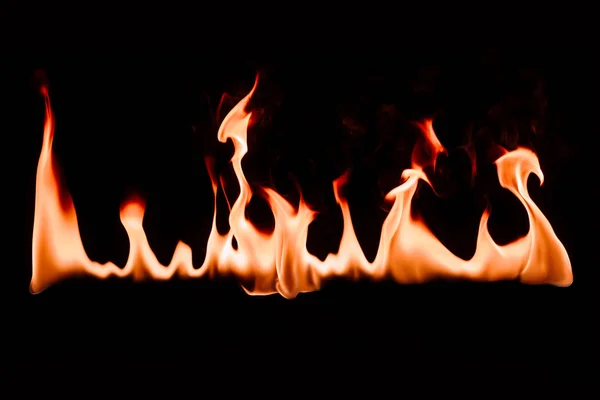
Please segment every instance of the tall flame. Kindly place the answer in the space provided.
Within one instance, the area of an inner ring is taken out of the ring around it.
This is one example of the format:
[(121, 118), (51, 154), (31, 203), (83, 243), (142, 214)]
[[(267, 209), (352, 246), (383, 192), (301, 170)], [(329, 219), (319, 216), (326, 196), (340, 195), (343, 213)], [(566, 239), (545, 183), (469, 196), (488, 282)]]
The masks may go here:
[(70, 195), (60, 184), (58, 167), (52, 151), (54, 120), (47, 88), (41, 89), (47, 106), (43, 142), (37, 171), (35, 213), (33, 236), (33, 270), (30, 288), (32, 293), (38, 293), (60, 280), (79, 275), (89, 275), (99, 278), (132, 276), (135, 280), (147, 279), (168, 280), (176, 273), (182, 277), (199, 277), (218, 274), (232, 274), (239, 278), (245, 291), (253, 296), (278, 293), (287, 298), (294, 298), (298, 293), (318, 290), (324, 279), (336, 276), (360, 277), (364, 276), (376, 279), (392, 278), (401, 283), (418, 283), (437, 278), (457, 278), (481, 281), (518, 280), (531, 284), (571, 285), (573, 278), (569, 257), (547, 219), (529, 196), (526, 184), (529, 174), (535, 173), (543, 183), (543, 175), (536, 155), (524, 147), (504, 154), (495, 161), (501, 186), (512, 192), (526, 208), (530, 225), (529, 234), (503, 246), (496, 245), (488, 230), (489, 208), (484, 211), (480, 221), (476, 251), (469, 261), (456, 256), (437, 239), (422, 221), (411, 216), (411, 204), (420, 179), (431, 185), (423, 170), (427, 166), (434, 166), (437, 155), (445, 151), (434, 132), (431, 119), (418, 124), (423, 133), (413, 151), (412, 167), (402, 173), (402, 183), (385, 197), (393, 205), (382, 227), (379, 246), (374, 262), (369, 262), (362, 251), (353, 227), (349, 205), (339, 192), (348, 179), (346, 174), (333, 182), (334, 195), (343, 215), (343, 233), (337, 253), (328, 255), (324, 261), (309, 253), (306, 246), (308, 229), (316, 214), (301, 198), (297, 209), (273, 189), (263, 188), (259, 194), (267, 200), (275, 220), (274, 231), (268, 234), (260, 231), (245, 217), (245, 210), (254, 194), (244, 175), (241, 162), (248, 150), (247, 133), (251, 114), (246, 108), (258, 85), (258, 76), (253, 88), (226, 116), (218, 131), (218, 141), (225, 142), (231, 138), (235, 150), (231, 161), (241, 192), (231, 207), (229, 218), (230, 231), (219, 235), (216, 226), (216, 197), (218, 184), (211, 164), (207, 162), (215, 198), (215, 209), (204, 262), (198, 269), (193, 266), (191, 247), (179, 241), (170, 265), (162, 265), (152, 251), (142, 226), (145, 204), (140, 198), (130, 198), (121, 206), (120, 217), (130, 242), (130, 253), (125, 266), (121, 268), (110, 262), (102, 265), (89, 259), (82, 244), (74, 204)]

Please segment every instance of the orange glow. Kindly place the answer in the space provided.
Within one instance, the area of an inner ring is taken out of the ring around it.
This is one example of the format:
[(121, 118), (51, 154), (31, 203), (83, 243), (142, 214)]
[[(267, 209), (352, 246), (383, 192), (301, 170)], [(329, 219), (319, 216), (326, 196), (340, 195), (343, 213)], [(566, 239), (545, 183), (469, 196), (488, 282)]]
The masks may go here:
[[(204, 263), (196, 269), (193, 264), (191, 247), (179, 241), (170, 265), (161, 265), (151, 249), (142, 226), (145, 206), (140, 198), (128, 199), (121, 207), (120, 218), (130, 240), (130, 253), (125, 266), (121, 268), (112, 263), (102, 265), (89, 259), (81, 241), (74, 205), (70, 194), (60, 185), (58, 167), (52, 151), (54, 119), (46, 87), (41, 89), (47, 106), (42, 149), (37, 170), (35, 212), (33, 235), (33, 270), (30, 288), (32, 293), (38, 293), (55, 283), (69, 277), (86, 275), (99, 278), (132, 276), (135, 280), (149, 279), (168, 280), (176, 273), (180, 276), (190, 278), (228, 274), (238, 277), (245, 291), (253, 296), (278, 293), (287, 298), (294, 298), (299, 293), (318, 290), (324, 279), (339, 276), (379, 279), (392, 278), (401, 283), (418, 283), (438, 278), (452, 279), (459, 278), (477, 281), (518, 280), (530, 284), (550, 284), (567, 287), (573, 280), (571, 265), (566, 250), (555, 234), (549, 222), (529, 196), (526, 183), (530, 173), (535, 173), (543, 183), (543, 176), (537, 157), (532, 151), (522, 148), (504, 154), (495, 161), (501, 186), (512, 192), (526, 208), (530, 225), (528, 234), (505, 246), (499, 246), (492, 239), (487, 228), (490, 210), (486, 210), (481, 217), (475, 255), (468, 261), (454, 255), (436, 238), (422, 221), (410, 215), (411, 203), (420, 179), (429, 183), (424, 171), (425, 166), (435, 166), (436, 156), (445, 150), (434, 133), (431, 119), (418, 124), (422, 132), (413, 152), (412, 166), (401, 174), (402, 182), (385, 197), (393, 205), (383, 224), (377, 253), (373, 263), (366, 259), (353, 228), (348, 202), (339, 193), (347, 179), (345, 174), (333, 182), (334, 193), (342, 212), (344, 228), (338, 252), (327, 256), (323, 262), (309, 252), (306, 247), (308, 228), (317, 214), (301, 199), (297, 208), (272, 189), (263, 188), (260, 195), (265, 197), (274, 216), (275, 228), (270, 234), (259, 231), (245, 216), (245, 209), (254, 194), (244, 175), (241, 162), (247, 151), (247, 129), (251, 116), (246, 107), (258, 84), (258, 78), (251, 92), (234, 107), (225, 118), (218, 132), (218, 141), (232, 140), (235, 150), (231, 162), (240, 187), (240, 194), (231, 207), (229, 218), (230, 231), (222, 236), (216, 229), (216, 197), (218, 182), (211, 164), (207, 159), (215, 200), (215, 210)], [(237, 250), (233, 245), (234, 236), (237, 243)]]

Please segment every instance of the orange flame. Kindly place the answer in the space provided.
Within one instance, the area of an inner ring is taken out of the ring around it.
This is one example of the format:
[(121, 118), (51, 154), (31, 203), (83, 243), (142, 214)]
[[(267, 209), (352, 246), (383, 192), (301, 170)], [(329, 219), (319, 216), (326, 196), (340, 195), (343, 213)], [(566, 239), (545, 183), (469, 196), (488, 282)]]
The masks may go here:
[[(532, 151), (522, 148), (504, 154), (495, 161), (501, 186), (511, 191), (522, 203), (528, 213), (530, 228), (528, 234), (507, 245), (499, 246), (492, 239), (486, 226), (491, 212), (487, 208), (481, 217), (475, 255), (469, 260), (463, 260), (451, 253), (431, 232), (423, 222), (411, 216), (411, 203), (419, 181), (429, 182), (423, 170), (425, 166), (434, 166), (437, 155), (445, 150), (435, 135), (431, 119), (419, 124), (423, 133), (413, 152), (412, 167), (401, 174), (403, 182), (385, 197), (393, 205), (382, 227), (379, 247), (373, 263), (367, 260), (355, 235), (348, 203), (339, 193), (348, 178), (344, 175), (333, 182), (334, 194), (342, 212), (344, 228), (338, 252), (327, 256), (323, 262), (309, 252), (306, 247), (308, 228), (317, 214), (301, 199), (297, 209), (274, 190), (263, 187), (263, 193), (274, 215), (275, 227), (270, 235), (259, 231), (245, 216), (245, 209), (254, 195), (242, 171), (241, 160), (247, 152), (247, 132), (251, 114), (246, 108), (258, 84), (258, 77), (253, 88), (226, 116), (218, 132), (218, 141), (232, 140), (235, 150), (231, 160), (241, 191), (231, 208), (229, 218), (230, 231), (226, 234), (219, 234), (216, 227), (216, 205), (217, 181), (211, 164), (207, 162), (215, 198), (215, 209), (205, 260), (199, 268), (193, 267), (191, 247), (179, 241), (170, 265), (161, 265), (152, 251), (142, 226), (145, 207), (143, 201), (137, 198), (127, 200), (121, 208), (120, 218), (130, 240), (130, 253), (124, 269), (110, 263), (102, 265), (89, 259), (81, 241), (75, 210), (71, 195), (59, 185), (59, 172), (52, 150), (54, 120), (47, 89), (42, 89), (46, 106), (46, 117), (42, 148), (37, 171), (35, 213), (33, 236), (33, 270), (30, 288), (32, 293), (38, 293), (60, 280), (79, 275), (89, 275), (99, 278), (132, 276), (136, 280), (147, 279), (168, 280), (176, 273), (182, 277), (199, 277), (217, 274), (232, 274), (239, 278), (245, 291), (253, 296), (278, 293), (287, 298), (294, 298), (298, 293), (318, 290), (324, 279), (336, 276), (365, 276), (375, 279), (391, 277), (402, 283), (418, 283), (437, 278), (459, 278), (481, 281), (518, 280), (531, 284), (571, 285), (573, 279), (569, 256), (548, 221), (529, 196), (526, 183), (531, 172), (544, 181), (537, 157)], [(235, 237), (237, 249), (232, 245)]]

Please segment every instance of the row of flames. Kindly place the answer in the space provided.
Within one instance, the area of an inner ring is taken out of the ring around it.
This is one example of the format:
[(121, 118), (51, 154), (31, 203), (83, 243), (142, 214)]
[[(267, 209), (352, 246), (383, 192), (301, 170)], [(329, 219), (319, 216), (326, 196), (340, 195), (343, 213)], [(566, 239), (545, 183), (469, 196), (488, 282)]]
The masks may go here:
[[(262, 194), (267, 200), (275, 220), (274, 231), (268, 234), (260, 231), (245, 217), (245, 209), (254, 195), (242, 171), (241, 160), (247, 152), (247, 132), (251, 114), (246, 108), (258, 84), (258, 76), (254, 87), (226, 116), (218, 131), (218, 140), (224, 143), (231, 138), (235, 150), (231, 161), (241, 192), (230, 209), (228, 234), (219, 234), (216, 227), (216, 196), (218, 188), (213, 170), (209, 167), (215, 200), (215, 210), (205, 260), (199, 268), (193, 266), (191, 247), (179, 241), (169, 266), (161, 265), (151, 249), (142, 225), (145, 207), (140, 199), (129, 199), (121, 207), (120, 218), (129, 238), (130, 250), (126, 264), (122, 269), (111, 262), (102, 265), (89, 259), (81, 240), (76, 213), (71, 196), (59, 183), (59, 172), (52, 150), (54, 119), (47, 88), (41, 88), (47, 105), (42, 148), (37, 171), (34, 227), (33, 232), (33, 268), (30, 291), (37, 294), (57, 282), (70, 277), (90, 275), (99, 278), (132, 276), (136, 280), (147, 279), (168, 280), (175, 274), (188, 278), (219, 274), (232, 274), (237, 277), (248, 294), (259, 295), (278, 293), (287, 298), (294, 298), (298, 293), (318, 290), (325, 279), (337, 276), (368, 277), (375, 279), (393, 278), (400, 283), (419, 283), (438, 278), (475, 280), (479, 281), (518, 280), (525, 283), (569, 286), (573, 280), (569, 256), (546, 218), (529, 196), (526, 183), (530, 173), (534, 173), (544, 182), (537, 155), (525, 148), (504, 152), (495, 162), (500, 184), (518, 198), (527, 211), (530, 229), (527, 235), (503, 246), (496, 245), (486, 227), (490, 214), (489, 208), (484, 211), (479, 224), (476, 252), (470, 260), (463, 260), (452, 253), (436, 238), (422, 221), (410, 215), (411, 203), (420, 179), (431, 184), (423, 171), (427, 165), (434, 165), (437, 155), (445, 151), (433, 130), (431, 119), (420, 123), (422, 135), (413, 151), (412, 167), (402, 172), (402, 183), (385, 196), (392, 206), (383, 224), (377, 253), (373, 263), (367, 260), (357, 239), (353, 226), (348, 202), (339, 193), (346, 180), (346, 174), (333, 182), (334, 194), (343, 214), (343, 233), (337, 254), (329, 254), (323, 262), (308, 252), (306, 245), (308, 228), (317, 214), (301, 199), (297, 209), (274, 190), (265, 187)], [(416, 154), (430, 154), (424, 161)]]

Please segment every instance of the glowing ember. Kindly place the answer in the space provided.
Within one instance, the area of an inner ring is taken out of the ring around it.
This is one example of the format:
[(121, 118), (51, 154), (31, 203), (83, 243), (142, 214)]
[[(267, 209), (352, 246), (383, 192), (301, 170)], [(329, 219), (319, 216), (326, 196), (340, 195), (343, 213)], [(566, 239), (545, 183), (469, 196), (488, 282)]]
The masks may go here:
[[(411, 202), (420, 180), (430, 183), (422, 169), (428, 165), (434, 165), (438, 154), (445, 151), (434, 133), (431, 119), (418, 124), (423, 133), (413, 151), (412, 168), (402, 172), (403, 183), (385, 197), (393, 205), (382, 227), (379, 247), (374, 262), (368, 262), (354, 232), (348, 203), (339, 193), (346, 180), (346, 174), (333, 182), (335, 197), (342, 211), (344, 227), (338, 254), (329, 254), (323, 262), (308, 252), (306, 245), (308, 229), (316, 214), (301, 198), (297, 209), (272, 189), (264, 188), (261, 194), (267, 199), (275, 220), (274, 232), (267, 234), (260, 231), (245, 217), (245, 209), (254, 195), (242, 171), (241, 161), (248, 150), (246, 136), (251, 115), (246, 107), (257, 86), (258, 78), (251, 92), (234, 107), (224, 120), (218, 132), (219, 142), (232, 141), (236, 149), (231, 161), (240, 186), (240, 194), (231, 208), (229, 219), (230, 230), (225, 236), (218, 233), (216, 227), (216, 206), (217, 180), (212, 170), (212, 164), (207, 163), (215, 196), (215, 210), (205, 260), (199, 268), (193, 267), (191, 248), (182, 242), (178, 243), (170, 265), (161, 266), (151, 249), (142, 226), (145, 205), (140, 199), (130, 199), (123, 204), (120, 215), (130, 241), (130, 254), (123, 269), (110, 262), (104, 265), (91, 261), (87, 256), (81, 240), (74, 205), (70, 194), (61, 188), (57, 166), (52, 151), (54, 120), (46, 87), (42, 89), (46, 104), (46, 117), (42, 149), (37, 172), (35, 214), (33, 237), (33, 270), (30, 288), (34, 294), (61, 280), (78, 275), (89, 275), (99, 278), (132, 276), (137, 280), (147, 278), (168, 281), (176, 272), (182, 277), (201, 277), (207, 274), (233, 274), (241, 280), (247, 293), (254, 295), (264, 295), (278, 292), (286, 298), (294, 298), (298, 293), (318, 290), (323, 280), (335, 276), (382, 278), (392, 277), (401, 283), (418, 283), (437, 278), (463, 278), (480, 281), (519, 280), (526, 283), (568, 286), (573, 280), (571, 265), (566, 250), (555, 234), (549, 222), (528, 195), (526, 181), (531, 172), (544, 181), (537, 157), (532, 151), (522, 148), (504, 154), (495, 161), (501, 186), (512, 192), (526, 208), (530, 229), (528, 234), (505, 246), (499, 246), (492, 239), (487, 228), (490, 213), (487, 209), (481, 217), (475, 255), (469, 260), (463, 260), (451, 253), (431, 232), (423, 222), (411, 216)], [(235, 237), (237, 249), (232, 245)]]

